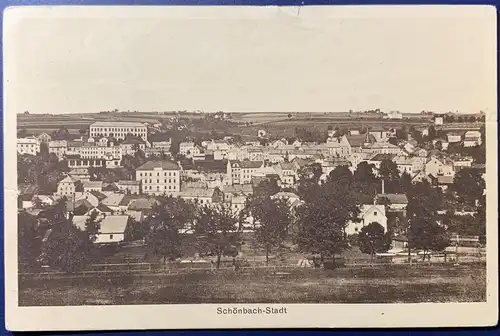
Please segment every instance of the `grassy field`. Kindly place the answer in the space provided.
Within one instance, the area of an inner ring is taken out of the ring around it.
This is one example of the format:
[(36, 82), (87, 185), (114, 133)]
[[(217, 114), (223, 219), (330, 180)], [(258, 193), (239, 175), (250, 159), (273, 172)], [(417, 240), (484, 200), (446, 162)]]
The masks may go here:
[(209, 272), (196, 272), (178, 275), (130, 275), (118, 277), (101, 276), (83, 277), (66, 277), (49, 280), (35, 279), (19, 279), (19, 305), (24, 306), (42, 305), (47, 306), (113, 304), (164, 304), (187, 303), (404, 303), (427, 302), (473, 302), (484, 301), (486, 297), (486, 265), (455, 266), (434, 266), (418, 267), (390, 265), (386, 267), (370, 268), (346, 268), (329, 271), (312, 269), (295, 269), (279, 273), (268, 270)]

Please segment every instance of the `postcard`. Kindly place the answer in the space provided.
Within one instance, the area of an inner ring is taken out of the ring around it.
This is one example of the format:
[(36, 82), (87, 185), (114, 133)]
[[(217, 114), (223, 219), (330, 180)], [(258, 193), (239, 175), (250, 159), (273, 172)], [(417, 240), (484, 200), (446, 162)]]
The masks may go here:
[(153, 6), (57, 6), (9, 7), (4, 13), (4, 197), (6, 329), (19, 331), (250, 328), (443, 327), (496, 325), (498, 316), (497, 97), (496, 9), (492, 6), (307, 6), (295, 7)]

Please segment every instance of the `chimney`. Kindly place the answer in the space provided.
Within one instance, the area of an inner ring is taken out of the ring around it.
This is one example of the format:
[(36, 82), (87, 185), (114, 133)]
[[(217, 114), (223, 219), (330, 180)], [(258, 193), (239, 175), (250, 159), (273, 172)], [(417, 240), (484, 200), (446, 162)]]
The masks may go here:
[(385, 181), (386, 180), (382, 179), (382, 192), (380, 193), (385, 194)]

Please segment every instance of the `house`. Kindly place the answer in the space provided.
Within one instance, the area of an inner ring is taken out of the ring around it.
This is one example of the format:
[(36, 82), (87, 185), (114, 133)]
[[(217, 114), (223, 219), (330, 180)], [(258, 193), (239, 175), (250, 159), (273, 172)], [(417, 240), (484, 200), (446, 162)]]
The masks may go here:
[(220, 203), (224, 201), (224, 195), (222, 191), (218, 188), (183, 188), (179, 194), (179, 198), (180, 197), (185, 200), (198, 202), (201, 205), (210, 205), (216, 203)]
[(427, 161), (427, 158), (425, 157), (417, 156), (413, 156), (406, 159), (411, 163), (412, 167), (412, 172), (414, 173), (425, 170), (425, 165)]
[(287, 200), (291, 208), (293, 208), (301, 204), (302, 202), (297, 194), (290, 192), (279, 192), (271, 196), (272, 199), (282, 199)]
[(75, 196), (75, 202), (77, 202), (81, 200), (87, 200), (92, 206), (93, 207), (97, 207), (102, 200), (106, 198), (106, 195), (105, 195), (100, 192), (96, 191), (92, 191), (90, 192), (76, 193)]
[(141, 185), (140, 181), (128, 180), (119, 180), (116, 184), (117, 188), (121, 191), (122, 191), (128, 194), (139, 194), (140, 192), (140, 185)]
[(148, 161), (136, 169), (136, 181), (140, 181), (142, 190), (142, 193), (159, 195), (163, 194), (172, 195), (176, 195), (180, 189), (180, 168), (178, 164), (170, 161)]
[(447, 139), (448, 143), (457, 143), (461, 141), (461, 135), (455, 132), (451, 132), (447, 134)]
[(83, 188), (84, 192), (91, 191), (102, 191), (103, 183), (102, 181), (83, 181)]
[(359, 221), (349, 221), (345, 229), (345, 233), (348, 235), (352, 235), (360, 232), (362, 228), (374, 222), (379, 223), (383, 227), (385, 232), (387, 232), (387, 221), (386, 210), (384, 205), (372, 204), (364, 204), (360, 206), (360, 212), (358, 217)]
[(260, 168), (264, 167), (264, 161), (252, 161), (246, 160), (240, 161), (236, 160), (232, 161), (230, 159), (227, 163), (227, 178), (228, 184), (245, 184), (250, 183), (251, 179), (254, 175)]
[(395, 162), (400, 173), (400, 174), (407, 173), (411, 175), (413, 174), (413, 166), (412, 161), (404, 156), (397, 156), (392, 159), (393, 162)]
[(89, 213), (90, 210), (94, 208), (94, 206), (86, 199), (80, 199), (76, 201), (75, 200), (74, 207), (74, 212), (73, 210), (74, 215), (83, 215)]
[(408, 240), (406, 236), (402, 235), (396, 235), (396, 236), (392, 238), (391, 250), (396, 251), (400, 251), (406, 249), (408, 246)]
[(179, 154), (180, 154), (186, 157), (193, 157), (191, 156), (196, 155), (200, 154), (200, 149), (196, 146), (194, 142), (181, 142), (179, 145)]
[(169, 141), (161, 141), (151, 142), (152, 148), (158, 148), (162, 150), (166, 153), (170, 151), (171, 145), (171, 139), (167, 140)]
[(388, 135), (388, 131), (381, 127), (376, 126), (371, 129), (370, 128), (369, 134), (373, 135), (377, 142), (383, 142), (387, 140), (389, 136)]
[(221, 188), (224, 194), (225, 201), (230, 201), (234, 197), (242, 196), (246, 198), (248, 196), (253, 194), (253, 189), (251, 184), (236, 184), (232, 185), (225, 185)]
[(362, 152), (362, 150), (363, 146), (367, 146), (372, 143), (375, 143), (376, 141), (375, 137), (369, 133), (365, 133), (367, 134), (354, 134), (346, 135), (346, 138), (349, 144), (352, 153), (358, 153)]
[(53, 153), (54, 154), (61, 160), (65, 157), (67, 151), (68, 143), (66, 140), (56, 140), (52, 141), (48, 141), (48, 150), (49, 154)]
[(375, 196), (375, 202), (376, 204), (387, 205), (389, 211), (405, 211), (408, 204), (408, 199), (406, 195), (404, 194), (392, 194), (382, 193)]
[(88, 172), (88, 168), (75, 168), (70, 170), (69, 175), (70, 176), (77, 181), (85, 182), (86, 181), (90, 181), (90, 176)]
[(32, 137), (28, 137), (26, 138), (17, 138), (17, 153), (21, 155), (27, 154), (32, 155), (37, 155), (40, 151), (40, 141), (36, 138)]
[(401, 112), (397, 111), (391, 111), (387, 113), (384, 116), (385, 119), (391, 119), (402, 120), (403, 118), (403, 114)]
[(151, 198), (146, 198), (142, 197), (142, 198), (133, 199), (129, 202), (124, 202), (126, 196), (125, 196), (120, 205), (120, 206), (124, 204), (124, 203), (128, 204), (128, 211), (142, 211), (146, 213), (150, 212), (152, 210), (154, 206), (159, 204), (159, 201), (155, 199)]
[(49, 143), (52, 139), (52, 137), (48, 134), (44, 132), (37, 136), (37, 138), (40, 143)]
[(129, 136), (119, 144), (122, 152), (122, 155), (127, 155), (134, 156), (138, 149), (144, 152), (146, 148), (146, 143), (142, 138), (138, 137), (131, 137)]
[(377, 142), (373, 143), (364, 144), (361, 151), (374, 154), (390, 154), (397, 155), (401, 153), (401, 149), (399, 147), (388, 142)]
[(241, 212), (245, 207), (247, 198), (245, 196), (241, 195), (237, 196), (235, 196), (231, 197), (229, 201), (226, 201), (229, 205), (231, 209), (235, 215), (239, 215)]
[(418, 156), (419, 157), (426, 158), (428, 155), (429, 154), (427, 150), (422, 148), (416, 148), (416, 149), (413, 154)]
[(267, 135), (267, 131), (262, 129), (258, 130), (257, 136), (260, 138), (265, 137)]
[(467, 131), (464, 136), (464, 140), (463, 145), (465, 147), (474, 147), (480, 145), (481, 145), (482, 141), (481, 140), (481, 133), (478, 131)]
[(76, 187), (75, 182), (76, 184), (76, 180), (69, 176), (66, 176), (65, 178), (58, 183), (57, 191), (56, 191), (55, 195), (62, 196), (72, 197), (75, 195)]
[[(98, 244), (114, 244), (122, 242), (125, 238), (125, 231), (130, 221), (130, 217), (126, 215), (112, 215), (103, 217), (100, 223), (100, 229), (97, 235), (95, 243)], [(73, 216), (73, 222), (76, 226), (82, 230), (85, 230), (85, 224), (89, 216), (85, 215), (81, 216)]]
[(427, 162), (425, 166), (425, 171), (427, 175), (431, 175), (435, 177), (440, 176), (452, 176), (454, 175), (454, 171), (453, 164), (449, 159), (439, 159), (436, 157), (431, 157)]
[(101, 201), (101, 205), (102, 204), (108, 207), (113, 211), (123, 211), (127, 210), (127, 207), (121, 205), (121, 202), (125, 195), (120, 193), (109, 193), (106, 198)]
[(445, 191), (447, 190), (449, 186), (453, 184), (454, 178), (453, 176), (437, 176), (436, 180), (438, 187)]
[(414, 174), (412, 177), (412, 183), (423, 182), (423, 181), (432, 182), (432, 178), (423, 171), (419, 171), (419, 172)]
[(298, 171), (298, 167), (295, 163), (291, 162), (282, 162), (277, 165), (276, 170), (280, 178), (282, 187), (293, 187), (298, 180), (298, 176), (297, 171)]
[(443, 116), (435, 116), (434, 120), (434, 124), (437, 126), (439, 126), (443, 125), (444, 120)]

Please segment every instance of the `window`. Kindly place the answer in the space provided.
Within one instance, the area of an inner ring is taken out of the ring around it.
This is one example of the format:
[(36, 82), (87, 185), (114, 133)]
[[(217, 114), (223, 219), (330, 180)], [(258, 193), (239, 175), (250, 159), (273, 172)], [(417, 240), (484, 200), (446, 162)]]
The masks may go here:
[(113, 239), (113, 234), (110, 234), (110, 237), (108, 238)]
[(374, 216), (377, 216), (377, 211), (374, 211)]

